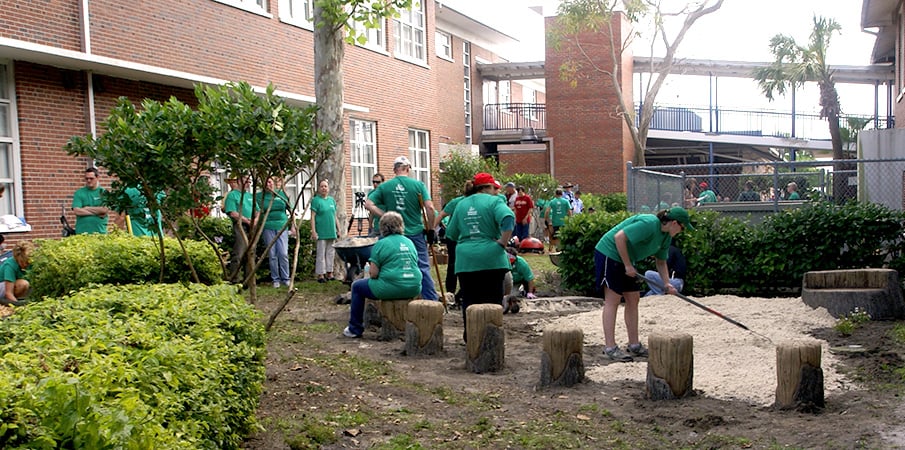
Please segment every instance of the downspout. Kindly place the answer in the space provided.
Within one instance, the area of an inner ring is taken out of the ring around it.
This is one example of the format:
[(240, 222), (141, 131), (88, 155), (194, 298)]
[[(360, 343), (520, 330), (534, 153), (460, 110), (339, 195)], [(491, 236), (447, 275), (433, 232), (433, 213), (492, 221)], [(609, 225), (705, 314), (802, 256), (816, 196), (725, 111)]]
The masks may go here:
[[(92, 53), (91, 46), (89, 0), (81, 0), (79, 13), (80, 28), (82, 35), (81, 43), (83, 52), (90, 55)], [(93, 80), (93, 73), (87, 70), (87, 93), (89, 130), (92, 137), (97, 138), (97, 130), (95, 104)]]

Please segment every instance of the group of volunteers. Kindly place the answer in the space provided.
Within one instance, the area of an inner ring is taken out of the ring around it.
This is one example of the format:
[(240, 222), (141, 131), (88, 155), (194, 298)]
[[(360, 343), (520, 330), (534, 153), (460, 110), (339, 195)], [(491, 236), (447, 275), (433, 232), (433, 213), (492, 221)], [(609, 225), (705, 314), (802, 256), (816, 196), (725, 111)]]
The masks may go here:
[[(342, 334), (357, 339), (364, 331), (363, 318), (365, 299), (408, 299), (420, 295), (422, 299), (438, 300), (431, 277), (425, 233), (433, 234), (433, 227), (446, 222), (445, 238), (448, 245), (449, 263), (446, 281), (451, 292), (459, 287), (456, 297), (461, 306), (464, 329), (467, 307), (477, 304), (502, 304), (513, 284), (523, 285), (529, 297), (534, 297), (533, 275), (525, 262), (508, 244), (515, 231), (525, 232), (525, 211), (535, 207), (522, 188), (506, 184), (506, 195), (500, 193), (502, 186), (491, 174), (481, 172), (465, 183), (462, 195), (448, 201), (441, 212), (435, 215), (429, 192), (423, 183), (409, 176), (410, 162), (404, 155), (394, 160), (394, 178), (377, 183), (367, 199), (366, 207), (376, 220), (381, 237), (372, 248), (369, 264), (369, 277), (352, 283), (350, 320)], [(616, 225), (600, 238), (594, 250), (595, 289), (604, 299), (602, 318), (605, 340), (604, 356), (616, 361), (627, 362), (636, 357), (647, 357), (648, 351), (640, 341), (638, 329), (641, 278), (635, 264), (654, 256), (656, 270), (647, 274), (647, 278), (666, 281), (660, 285), (650, 284), (655, 293), (676, 294), (681, 287), (681, 278), (676, 282), (677, 267), (673, 267), (672, 279), (667, 261), (673, 264), (682, 256), (671, 242), (682, 231), (693, 229), (688, 212), (680, 206), (661, 209), (655, 214), (637, 214)], [(545, 219), (562, 204), (564, 218), (574, 213), (575, 203), (564, 198), (564, 190), (558, 189), (555, 196), (545, 207)], [(628, 342), (624, 350), (615, 342), (615, 327), (618, 308), (623, 300)], [(552, 223), (555, 233), (564, 222)], [(436, 217), (425, 228), (426, 217)], [(684, 257), (680, 269), (684, 278)]]

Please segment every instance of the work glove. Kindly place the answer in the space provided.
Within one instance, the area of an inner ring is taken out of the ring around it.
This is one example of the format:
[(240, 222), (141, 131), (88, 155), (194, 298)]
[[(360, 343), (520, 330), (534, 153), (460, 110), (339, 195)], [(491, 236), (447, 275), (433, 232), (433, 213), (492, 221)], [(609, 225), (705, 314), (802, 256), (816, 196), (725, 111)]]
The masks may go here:
[(530, 292), (526, 295), (527, 300), (528, 299), (536, 299), (537, 297), (534, 293)]
[(436, 234), (434, 230), (433, 229), (429, 229), (425, 231), (426, 240), (428, 244), (432, 245), (432, 244), (436, 243)]

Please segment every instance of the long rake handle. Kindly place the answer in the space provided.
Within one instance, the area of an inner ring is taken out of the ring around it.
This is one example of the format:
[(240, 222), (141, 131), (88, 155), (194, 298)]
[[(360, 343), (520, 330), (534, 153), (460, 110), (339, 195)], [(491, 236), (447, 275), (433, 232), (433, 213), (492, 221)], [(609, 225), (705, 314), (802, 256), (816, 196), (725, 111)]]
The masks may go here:
[[(687, 302), (723, 319), (728, 322), (750, 332), (748, 327), (743, 324), (728, 317), (715, 310), (692, 299), (678, 292), (674, 295)], [(638, 278), (642, 279), (651, 285), (660, 289), (664, 292), (667, 292), (666, 287), (641, 274), (637, 274)]]

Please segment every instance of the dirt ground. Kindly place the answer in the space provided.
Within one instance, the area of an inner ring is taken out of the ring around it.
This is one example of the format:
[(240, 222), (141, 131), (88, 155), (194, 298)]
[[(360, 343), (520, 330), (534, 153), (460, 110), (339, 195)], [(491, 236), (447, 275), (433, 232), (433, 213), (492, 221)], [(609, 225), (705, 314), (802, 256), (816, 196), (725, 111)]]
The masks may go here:
[[(340, 334), (348, 318), (348, 305), (336, 305), (330, 292), (296, 298), (276, 320), (268, 350), (267, 379), (258, 414), (263, 429), (245, 443), (246, 449), (326, 448), (870, 448), (905, 448), (905, 411), (901, 397), (905, 347), (890, 337), (894, 322), (869, 322), (845, 338), (831, 327), (836, 322), (822, 309), (812, 310), (797, 299), (766, 299), (719, 296), (696, 299), (763, 335), (748, 332), (671, 296), (644, 298), (640, 311), (642, 340), (655, 331), (681, 331), (694, 336), (694, 396), (669, 402), (645, 399), (646, 360), (619, 364), (603, 358), (599, 300), (579, 297), (550, 297), (528, 302), (519, 314), (505, 314), (505, 368), (497, 373), (475, 374), (466, 370), (461, 311), (451, 309), (444, 319), (444, 355), (419, 359), (402, 355), (403, 341), (378, 342), (374, 327), (360, 339), (347, 339)], [(802, 339), (819, 341), (823, 348), (826, 407), (820, 412), (780, 411), (772, 407), (775, 385), (775, 343)], [(539, 388), (542, 331), (556, 321), (571, 324), (584, 330), (584, 360), (588, 380), (570, 388)], [(259, 307), (267, 313), (275, 308), (279, 297), (264, 295)], [(621, 345), (626, 344), (621, 311), (615, 336)], [(846, 353), (838, 350), (856, 344), (864, 350)]]

